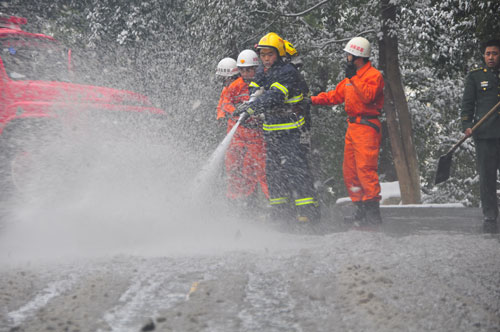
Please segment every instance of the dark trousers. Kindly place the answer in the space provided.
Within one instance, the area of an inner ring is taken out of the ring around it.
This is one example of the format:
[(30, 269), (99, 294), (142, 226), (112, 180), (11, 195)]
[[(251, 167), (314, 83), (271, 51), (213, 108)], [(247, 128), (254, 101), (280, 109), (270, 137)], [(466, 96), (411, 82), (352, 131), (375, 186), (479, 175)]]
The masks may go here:
[(479, 173), (480, 185), (480, 195), (483, 214), (485, 218), (494, 219), (498, 217), (497, 186), (497, 179), (498, 171), (500, 168), (500, 138), (486, 139), (479, 139), (475, 138), (477, 168)]
[(319, 219), (319, 209), (315, 197), (312, 174), (310, 170), (308, 156), (309, 150), (309, 146), (300, 142), (301, 132), (299, 129), (265, 132), (267, 154), (266, 155), (266, 173), (269, 190), (270, 201), (273, 209), (273, 215), (278, 218), (282, 217), (286, 219), (297, 216), (305, 216), (311, 219), (315, 220)]

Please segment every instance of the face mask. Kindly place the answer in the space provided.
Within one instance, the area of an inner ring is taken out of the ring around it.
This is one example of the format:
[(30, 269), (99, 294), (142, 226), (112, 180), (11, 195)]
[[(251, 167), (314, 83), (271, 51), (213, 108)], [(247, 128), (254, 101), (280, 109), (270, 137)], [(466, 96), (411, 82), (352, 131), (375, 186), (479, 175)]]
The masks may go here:
[(357, 70), (355, 65), (353, 61), (347, 61), (345, 68), (346, 77), (350, 79), (351, 78), (356, 75)]

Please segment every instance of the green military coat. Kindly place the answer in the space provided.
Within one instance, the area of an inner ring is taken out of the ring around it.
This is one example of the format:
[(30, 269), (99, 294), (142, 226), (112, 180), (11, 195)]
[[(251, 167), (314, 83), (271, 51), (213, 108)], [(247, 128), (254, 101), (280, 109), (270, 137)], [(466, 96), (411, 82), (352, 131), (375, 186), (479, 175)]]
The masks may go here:
[[(477, 122), (494, 106), (500, 101), (500, 75), (499, 70), (495, 70), (485, 67), (480, 67), (470, 71), (466, 78), (465, 87), (462, 102), (461, 117), (463, 130), (470, 128)], [(474, 138), (500, 138), (500, 111), (494, 114), (478, 128), (474, 132)]]

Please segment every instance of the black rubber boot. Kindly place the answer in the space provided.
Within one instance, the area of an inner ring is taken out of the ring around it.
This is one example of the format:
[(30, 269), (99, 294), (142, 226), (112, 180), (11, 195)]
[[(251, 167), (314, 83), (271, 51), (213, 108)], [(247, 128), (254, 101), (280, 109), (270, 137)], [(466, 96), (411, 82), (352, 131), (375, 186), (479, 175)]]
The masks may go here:
[(366, 211), (364, 202), (360, 201), (352, 203), (355, 205), (355, 210), (353, 215), (344, 217), (344, 221), (348, 223), (356, 223), (354, 222), (360, 223), (364, 222), (366, 215)]
[(294, 207), (287, 203), (285, 204), (281, 204), (273, 206), (271, 206), (270, 213), (271, 220), (272, 220), (281, 224), (287, 224), (291, 222), (295, 222), (296, 218), (296, 215)]
[(310, 204), (305, 206), (297, 207), (297, 222), (318, 224), (320, 221), (321, 217), (320, 208), (314, 204)]
[(380, 212), (380, 205), (379, 201), (365, 201), (364, 203), (366, 215), (365, 221), (369, 224), (377, 225), (382, 223), (382, 220)]

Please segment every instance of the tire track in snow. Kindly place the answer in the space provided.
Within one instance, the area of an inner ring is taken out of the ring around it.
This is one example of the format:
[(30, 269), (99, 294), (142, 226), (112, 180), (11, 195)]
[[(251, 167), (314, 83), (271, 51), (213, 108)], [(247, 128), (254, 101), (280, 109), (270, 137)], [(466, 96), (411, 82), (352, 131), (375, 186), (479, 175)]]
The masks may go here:
[(154, 317), (158, 314), (158, 310), (168, 308), (181, 301), (186, 301), (186, 294), (189, 290), (189, 286), (179, 282), (171, 282), (164, 286), (164, 284), (173, 279), (172, 275), (166, 274), (164, 270), (153, 273), (141, 273), (134, 278), (130, 286), (122, 295), (119, 300), (119, 304), (104, 314), (103, 318), (112, 331), (126, 332), (127, 331), (138, 331), (143, 323), (148, 319)]
[(21, 307), (17, 310), (8, 313), (7, 315), (10, 321), (12, 321), (12, 326), (17, 326), (30, 317), (36, 312), (48, 304), (50, 300), (58, 296), (72, 288), (75, 284), (78, 278), (75, 274), (70, 274), (67, 279), (60, 280), (50, 283), (30, 301)]
[(251, 272), (248, 273), (248, 283), (246, 287), (246, 296), (245, 300), (248, 304), (248, 308), (240, 312), (238, 316), (241, 320), (245, 330), (254, 331), (264, 329), (275, 331), (303, 331), (296, 322), (294, 313), (295, 303), (289, 292), (289, 286), (287, 282), (287, 276), (279, 273), (269, 273), (262, 271), (257, 273)]

